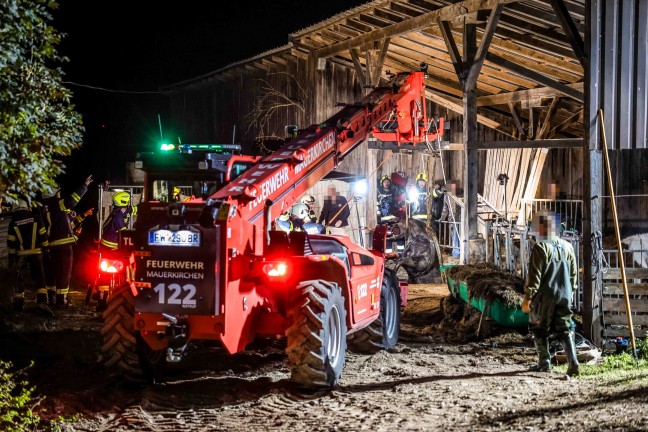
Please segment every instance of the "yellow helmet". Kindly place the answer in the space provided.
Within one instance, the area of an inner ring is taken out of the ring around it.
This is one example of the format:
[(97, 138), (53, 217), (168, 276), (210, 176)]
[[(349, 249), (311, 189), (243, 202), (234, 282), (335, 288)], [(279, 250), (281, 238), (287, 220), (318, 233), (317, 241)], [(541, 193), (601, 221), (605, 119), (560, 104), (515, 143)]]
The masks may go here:
[(380, 183), (381, 184), (386, 180), (390, 182), (391, 184), (391, 180), (390, 176), (386, 175), (385, 175), (381, 178)]
[(424, 173), (419, 173), (416, 178), (416, 181), (422, 180), (426, 182), (428, 182), (428, 178), (426, 174)]
[(176, 195), (180, 195), (182, 191), (181, 190), (180, 188), (176, 186), (176, 187), (173, 188), (173, 193), (174, 197)]
[(127, 207), (130, 203), (130, 196), (129, 192), (124, 191), (120, 191), (115, 193), (112, 198), (113, 204), (116, 207)]

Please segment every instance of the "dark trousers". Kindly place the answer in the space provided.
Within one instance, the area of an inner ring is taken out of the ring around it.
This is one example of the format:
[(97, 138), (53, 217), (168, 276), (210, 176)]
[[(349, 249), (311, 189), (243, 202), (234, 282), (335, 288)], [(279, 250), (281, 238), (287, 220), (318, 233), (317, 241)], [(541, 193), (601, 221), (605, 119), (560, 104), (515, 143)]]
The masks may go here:
[[(42, 255), (40, 254), (35, 254), (31, 255), (25, 255), (20, 258), (29, 265), (31, 278), (38, 293), (43, 292), (45, 285), (44, 273)], [(20, 294), (24, 293), (25, 289), (24, 283), (19, 283), (14, 286), (14, 294)]]
[(73, 261), (73, 244), (67, 244), (63, 245), (52, 247), (49, 252), (49, 259), (46, 260), (45, 270), (46, 276), (46, 283), (48, 287), (56, 287), (56, 294), (66, 294), (68, 293)]

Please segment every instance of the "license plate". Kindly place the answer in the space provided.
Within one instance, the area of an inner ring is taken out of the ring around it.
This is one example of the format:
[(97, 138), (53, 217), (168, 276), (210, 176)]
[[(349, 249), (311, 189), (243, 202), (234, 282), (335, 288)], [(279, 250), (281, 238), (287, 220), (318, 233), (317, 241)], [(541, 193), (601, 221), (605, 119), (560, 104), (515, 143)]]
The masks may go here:
[(159, 229), (155, 230), (149, 231), (149, 245), (162, 246), (198, 247), (200, 246), (200, 231), (184, 230), (180, 230), (176, 231)]

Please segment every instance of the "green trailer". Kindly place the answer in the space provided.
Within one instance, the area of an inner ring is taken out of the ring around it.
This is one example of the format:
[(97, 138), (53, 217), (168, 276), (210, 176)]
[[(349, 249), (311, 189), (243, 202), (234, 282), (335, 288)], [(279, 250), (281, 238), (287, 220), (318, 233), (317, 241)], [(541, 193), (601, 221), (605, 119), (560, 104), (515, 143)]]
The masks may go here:
[[(518, 307), (513, 308), (507, 306), (499, 299), (489, 302), (480, 297), (469, 297), (468, 287), (464, 281), (453, 280), (446, 274), (445, 276), (449, 290), (454, 297), (461, 299), (476, 309), (482, 312), (503, 327), (524, 328), (528, 326), (528, 314), (524, 312)], [(440, 267), (442, 272), (454, 265), (445, 265)]]

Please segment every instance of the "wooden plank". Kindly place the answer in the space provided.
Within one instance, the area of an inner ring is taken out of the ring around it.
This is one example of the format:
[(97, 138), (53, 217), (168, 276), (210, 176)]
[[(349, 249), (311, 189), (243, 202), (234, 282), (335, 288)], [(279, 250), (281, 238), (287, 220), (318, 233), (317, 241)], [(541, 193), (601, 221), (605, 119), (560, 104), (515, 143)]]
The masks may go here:
[[(445, 52), (445, 47), (441, 50), (435, 48), (429, 47), (424, 44), (411, 40), (410, 35), (406, 35), (392, 39), (393, 48), (390, 49), (390, 54), (397, 53), (415, 61), (417, 65), (423, 62), (428, 63), (433, 77), (441, 68), (445, 77), (445, 71), (452, 73), (450, 79), (460, 83), (456, 73), (456, 69), (452, 62), (450, 56)], [(483, 90), (489, 93), (495, 93), (515, 91), (521, 87), (523, 88), (537, 86), (536, 82), (509, 73), (498, 68), (488, 67), (483, 67), (479, 76), (478, 89)]]
[[(500, 3), (504, 4), (513, 2), (518, 0), (467, 0), (410, 18), (383, 28), (375, 30), (370, 32), (320, 49), (315, 52), (316, 57), (329, 57), (343, 51), (360, 46), (378, 40), (399, 35), (424, 28), (440, 19), (446, 21), (460, 20), (463, 16), (481, 9), (491, 9)], [(403, 6), (404, 5), (393, 3), (392, 10), (397, 6)]]
[[(606, 312), (625, 312), (625, 298), (603, 298), (603, 310)], [(631, 312), (648, 312), (648, 298), (640, 299), (631, 299), (630, 300)]]
[[(632, 295), (643, 295), (648, 296), (648, 283), (641, 283), (637, 284), (633, 283), (628, 283), (628, 293)], [(608, 294), (623, 295), (623, 286), (621, 283), (603, 282), (603, 294)]]
[[(549, 87), (537, 87), (537, 88), (521, 90), (512, 92), (501, 93), (492, 95), (482, 96), (478, 97), (478, 106), (504, 105), (505, 104), (531, 100), (541, 98), (549, 98), (563, 95), (565, 94), (556, 89)], [(566, 84), (566, 86), (582, 93), (584, 88), (584, 83), (580, 82), (581, 83), (570, 84)]]
[(520, 170), (518, 174), (518, 181), (516, 186), (515, 197), (513, 208), (515, 208), (519, 213), (521, 209), (521, 203), (522, 197), (526, 183), (526, 179), (528, 171), (529, 165), (529, 161), (532, 149), (523, 149), (522, 154), (520, 160)]
[(564, 139), (541, 139), (525, 141), (520, 140), (500, 141), (481, 141), (471, 142), (470, 146), (479, 150), (494, 149), (500, 148), (509, 149), (532, 148), (575, 148), (582, 149), (583, 145), (583, 138), (566, 138)]
[[(615, 328), (606, 326), (606, 334), (608, 338), (613, 338), (621, 336), (621, 337), (628, 338), (630, 337), (630, 333), (627, 327), (621, 328)], [(635, 338), (648, 336), (648, 328), (635, 328), (634, 331)]]
[[(612, 324), (621, 325), (626, 325), (626, 327), (628, 323), (626, 314), (613, 315), (605, 313), (604, 316), (605, 324), (608, 325)], [(632, 315), (633, 326), (648, 326), (648, 315)]]
[[(648, 268), (626, 268), (626, 279), (648, 279)], [(619, 268), (611, 268), (604, 274), (602, 276), (604, 280), (621, 279), (621, 274)]]
[[(570, 82), (582, 81), (584, 72), (582, 66), (578, 63), (572, 62), (562, 57), (556, 57), (554, 53), (550, 54), (546, 54), (536, 49), (526, 47), (520, 44), (518, 39), (505, 38), (499, 37), (497, 33), (491, 42), (491, 51), (496, 53), (501, 56), (510, 60), (519, 59), (525, 62), (532, 62), (534, 66), (539, 72), (546, 73), (560, 79)], [(412, 38), (419, 34), (426, 39), (419, 42), (431, 44), (435, 44), (435, 39), (430, 36), (442, 39), (441, 31), (436, 27), (429, 27), (417, 33), (409, 33), (407, 37)], [(457, 32), (454, 37), (457, 44), (460, 44), (460, 36)], [(501, 27), (498, 32), (502, 31)]]
[(561, 82), (555, 80), (535, 71), (491, 53), (487, 53), (486, 59), (490, 62), (499, 66), (505, 68), (528, 78), (546, 86), (551, 87), (580, 102), (584, 102), (584, 96), (583, 92), (578, 91)]

